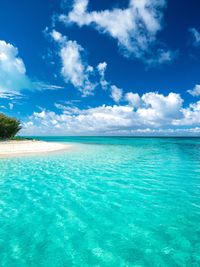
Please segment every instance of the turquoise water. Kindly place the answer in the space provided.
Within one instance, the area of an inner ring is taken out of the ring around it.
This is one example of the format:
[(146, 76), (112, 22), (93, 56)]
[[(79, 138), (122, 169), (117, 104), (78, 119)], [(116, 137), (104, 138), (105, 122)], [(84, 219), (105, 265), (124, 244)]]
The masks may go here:
[(141, 266), (189, 266), (196, 267), (200, 266), (200, 138), (121, 138), (61, 137), (59, 138), (42, 138), (48, 141), (57, 141), (75, 143), (71, 151), (39, 156), (4, 159), (0, 159), (0, 267), (29, 267), (106, 266), (110, 267), (115, 266)]

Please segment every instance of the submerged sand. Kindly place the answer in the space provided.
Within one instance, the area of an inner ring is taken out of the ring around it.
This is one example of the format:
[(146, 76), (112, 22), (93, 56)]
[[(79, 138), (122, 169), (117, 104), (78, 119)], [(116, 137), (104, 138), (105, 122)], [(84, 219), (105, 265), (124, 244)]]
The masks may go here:
[(0, 142), (0, 157), (7, 157), (21, 155), (34, 154), (38, 154), (54, 152), (65, 150), (69, 149), (72, 146), (65, 144), (52, 142), (48, 142), (32, 140), (25, 140), (21, 141), (10, 141)]

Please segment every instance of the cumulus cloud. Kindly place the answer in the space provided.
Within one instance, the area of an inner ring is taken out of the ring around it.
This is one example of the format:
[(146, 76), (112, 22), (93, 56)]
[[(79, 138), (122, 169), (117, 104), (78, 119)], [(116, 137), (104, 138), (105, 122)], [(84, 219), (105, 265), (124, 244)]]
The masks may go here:
[(99, 63), (97, 67), (98, 70), (101, 76), (104, 76), (105, 74), (106, 69), (107, 67), (107, 63), (105, 62), (101, 62), (103, 63)]
[(194, 46), (199, 46), (200, 44), (200, 32), (195, 28), (190, 28), (189, 30), (192, 36)]
[(20, 90), (29, 88), (31, 83), (29, 79), (26, 74), (26, 70), (25, 65), (22, 59), (19, 57), (17, 48), (11, 44), (4, 41), (0, 40), (0, 97), (4, 95), (5, 98), (7, 94), (7, 96), (10, 95), (15, 95), (19, 94)]
[(109, 83), (105, 78), (105, 74), (107, 67), (107, 63), (105, 62), (101, 62), (103, 63), (99, 63), (97, 66), (97, 69), (99, 73), (100, 77), (100, 84), (103, 90), (104, 88), (104, 90), (108, 89)]
[(105, 73), (107, 66), (107, 62), (102, 62), (97, 65), (97, 67), (94, 67), (88, 64), (88, 63), (84, 56), (85, 52), (83, 47), (75, 41), (69, 40), (64, 36), (60, 33), (54, 30), (53, 29), (51, 36), (55, 42), (59, 43), (59, 54), (61, 61), (62, 66), (61, 70), (61, 74), (67, 84), (69, 82), (82, 93), (83, 96), (85, 96), (93, 94), (94, 90), (97, 86), (101, 86), (103, 89), (107, 89), (109, 84), (105, 78)]
[(85, 67), (81, 59), (81, 55), (82, 47), (78, 45), (76, 41), (71, 41), (71, 40), (66, 42), (64, 47), (61, 49), (60, 54), (62, 61), (62, 68), (61, 72), (64, 77), (66, 82), (70, 80), (75, 87), (80, 87), (84, 88), (86, 86), (88, 79), (88, 75), (86, 71)]
[(174, 121), (174, 125), (181, 125), (183, 126), (188, 125), (186, 126), (191, 125), (189, 126), (194, 125), (199, 126), (200, 124), (200, 101), (195, 102), (197, 103), (191, 103), (189, 106), (189, 107), (183, 109), (182, 111), (183, 115), (183, 119), (181, 120), (176, 120)]
[(175, 93), (171, 93), (170, 92), (168, 96), (161, 95), (163, 94), (153, 93), (145, 93), (141, 98), (144, 104), (144, 107), (139, 108), (137, 112), (139, 113), (140, 117), (149, 122), (161, 124), (162, 123), (167, 123), (172, 120), (181, 118), (182, 114), (181, 110), (182, 106), (183, 100), (180, 95)]
[(195, 87), (191, 90), (186, 91), (193, 96), (200, 96), (200, 85), (195, 85)]
[(136, 108), (140, 107), (141, 103), (141, 99), (138, 93), (134, 93), (131, 92), (127, 93), (126, 93), (124, 98), (129, 104), (130, 105), (135, 108)]
[(165, 0), (130, 0), (128, 7), (123, 9), (115, 8), (111, 10), (95, 11), (88, 12), (88, 8), (89, 0), (74, 0), (73, 8), (68, 15), (61, 15), (59, 20), (67, 24), (75, 23), (80, 27), (85, 25), (93, 27), (101, 33), (107, 34), (117, 41), (120, 49), (125, 56), (132, 56), (142, 59), (151, 64), (156, 62), (161, 63), (172, 60), (173, 56), (172, 52), (162, 49), (158, 52), (156, 56), (152, 59), (153, 52), (151, 50), (152, 46), (156, 43), (156, 38), (157, 34), (162, 28), (162, 11), (165, 6)]
[(63, 111), (63, 113), (59, 115), (54, 112), (48, 111), (35, 112), (27, 123), (32, 122), (33, 126), (31, 129), (24, 124), (24, 132), (33, 131), (41, 131), (44, 135), (47, 131), (47, 127), (51, 133), (56, 132), (56, 129), (59, 129), (59, 133), (62, 134), (73, 133), (74, 134), (87, 133), (108, 132), (112, 129), (119, 129), (122, 127), (127, 127), (127, 125), (131, 125), (131, 117), (132, 109), (127, 106), (104, 106), (82, 110), (76, 110), (75, 114), (68, 109)]
[(112, 85), (111, 88), (111, 97), (114, 101), (118, 103), (121, 99), (123, 95), (123, 91), (122, 89), (117, 87), (118, 86)]
[(93, 67), (89, 66), (88, 65), (87, 63), (83, 61), (83, 57), (82, 54), (85, 50), (75, 41), (69, 40), (64, 36), (60, 33), (54, 30), (53, 30), (51, 34), (52, 38), (60, 45), (60, 49), (59, 54), (61, 61), (62, 64), (61, 73), (66, 83), (70, 82), (77, 88), (81, 91), (83, 95), (87, 95), (92, 93), (96, 85), (90, 81), (90, 73), (93, 72)]
[(156, 57), (152, 57), (154, 56), (145, 59), (147, 64), (152, 65), (160, 64), (158, 65), (160, 65), (164, 63), (166, 63), (166, 64), (171, 62), (177, 57), (178, 53), (178, 51), (173, 51), (162, 49), (158, 49), (156, 53)]
[(18, 49), (13, 45), (4, 41), (0, 40), (0, 98), (8, 98), (12, 100), (13, 98), (17, 99), (22, 97), (21, 91), (25, 90), (55, 90), (63, 88), (56, 85), (52, 85), (44, 82), (38, 81), (33, 80), (28, 77), (26, 73), (26, 68), (24, 62), (20, 56), (19, 57)]
[(81, 92), (83, 96), (85, 96), (93, 94), (96, 87), (99, 86), (105, 90), (110, 89), (112, 98), (115, 102), (119, 102), (122, 96), (122, 89), (117, 88), (115, 85), (111, 85), (105, 78), (105, 74), (107, 67), (107, 62), (100, 62), (96, 67), (90, 66), (84, 56), (85, 52), (83, 47), (75, 41), (69, 40), (64, 36), (60, 33), (54, 30), (51, 32), (51, 36), (59, 45), (59, 55), (62, 63), (61, 74), (67, 84), (69, 81), (76, 88)]
[[(126, 95), (129, 105), (116, 105), (110, 106), (104, 105), (94, 108), (80, 109), (74, 106), (56, 104), (56, 106), (59, 110), (59, 113), (46, 110), (35, 112), (24, 125), (23, 134), (58, 134), (62, 135), (79, 134), (104, 134), (108, 135), (113, 134), (150, 134), (181, 133), (182, 128), (185, 135), (188, 128), (188, 133), (191, 134), (200, 133), (200, 101), (196, 103), (191, 104), (187, 107), (183, 107), (183, 100), (179, 94), (171, 93), (166, 96), (155, 92), (147, 93), (141, 96), (130, 93)], [(135, 105), (135, 100), (138, 100), (137, 105)]]

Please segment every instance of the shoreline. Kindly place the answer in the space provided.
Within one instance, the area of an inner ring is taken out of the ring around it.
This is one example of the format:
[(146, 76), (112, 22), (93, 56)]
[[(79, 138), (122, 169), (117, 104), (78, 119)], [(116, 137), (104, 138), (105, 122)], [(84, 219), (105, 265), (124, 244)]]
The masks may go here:
[(0, 158), (4, 158), (21, 156), (34, 155), (45, 154), (62, 151), (67, 150), (68, 150), (73, 146), (66, 144), (54, 142), (49, 142), (34, 140), (26, 140), (14, 141), (10, 140), (12, 141), (4, 141), (0, 142)]

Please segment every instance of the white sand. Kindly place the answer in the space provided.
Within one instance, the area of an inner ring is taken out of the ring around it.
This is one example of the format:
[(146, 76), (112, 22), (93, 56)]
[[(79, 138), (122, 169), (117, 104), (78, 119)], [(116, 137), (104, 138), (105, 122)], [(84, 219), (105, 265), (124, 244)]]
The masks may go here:
[(34, 154), (46, 153), (59, 151), (62, 150), (66, 150), (68, 149), (72, 146), (70, 145), (60, 143), (48, 142), (32, 140), (25, 140), (23, 141), (10, 141), (0, 142), (0, 157), (5, 157), (21, 155)]

